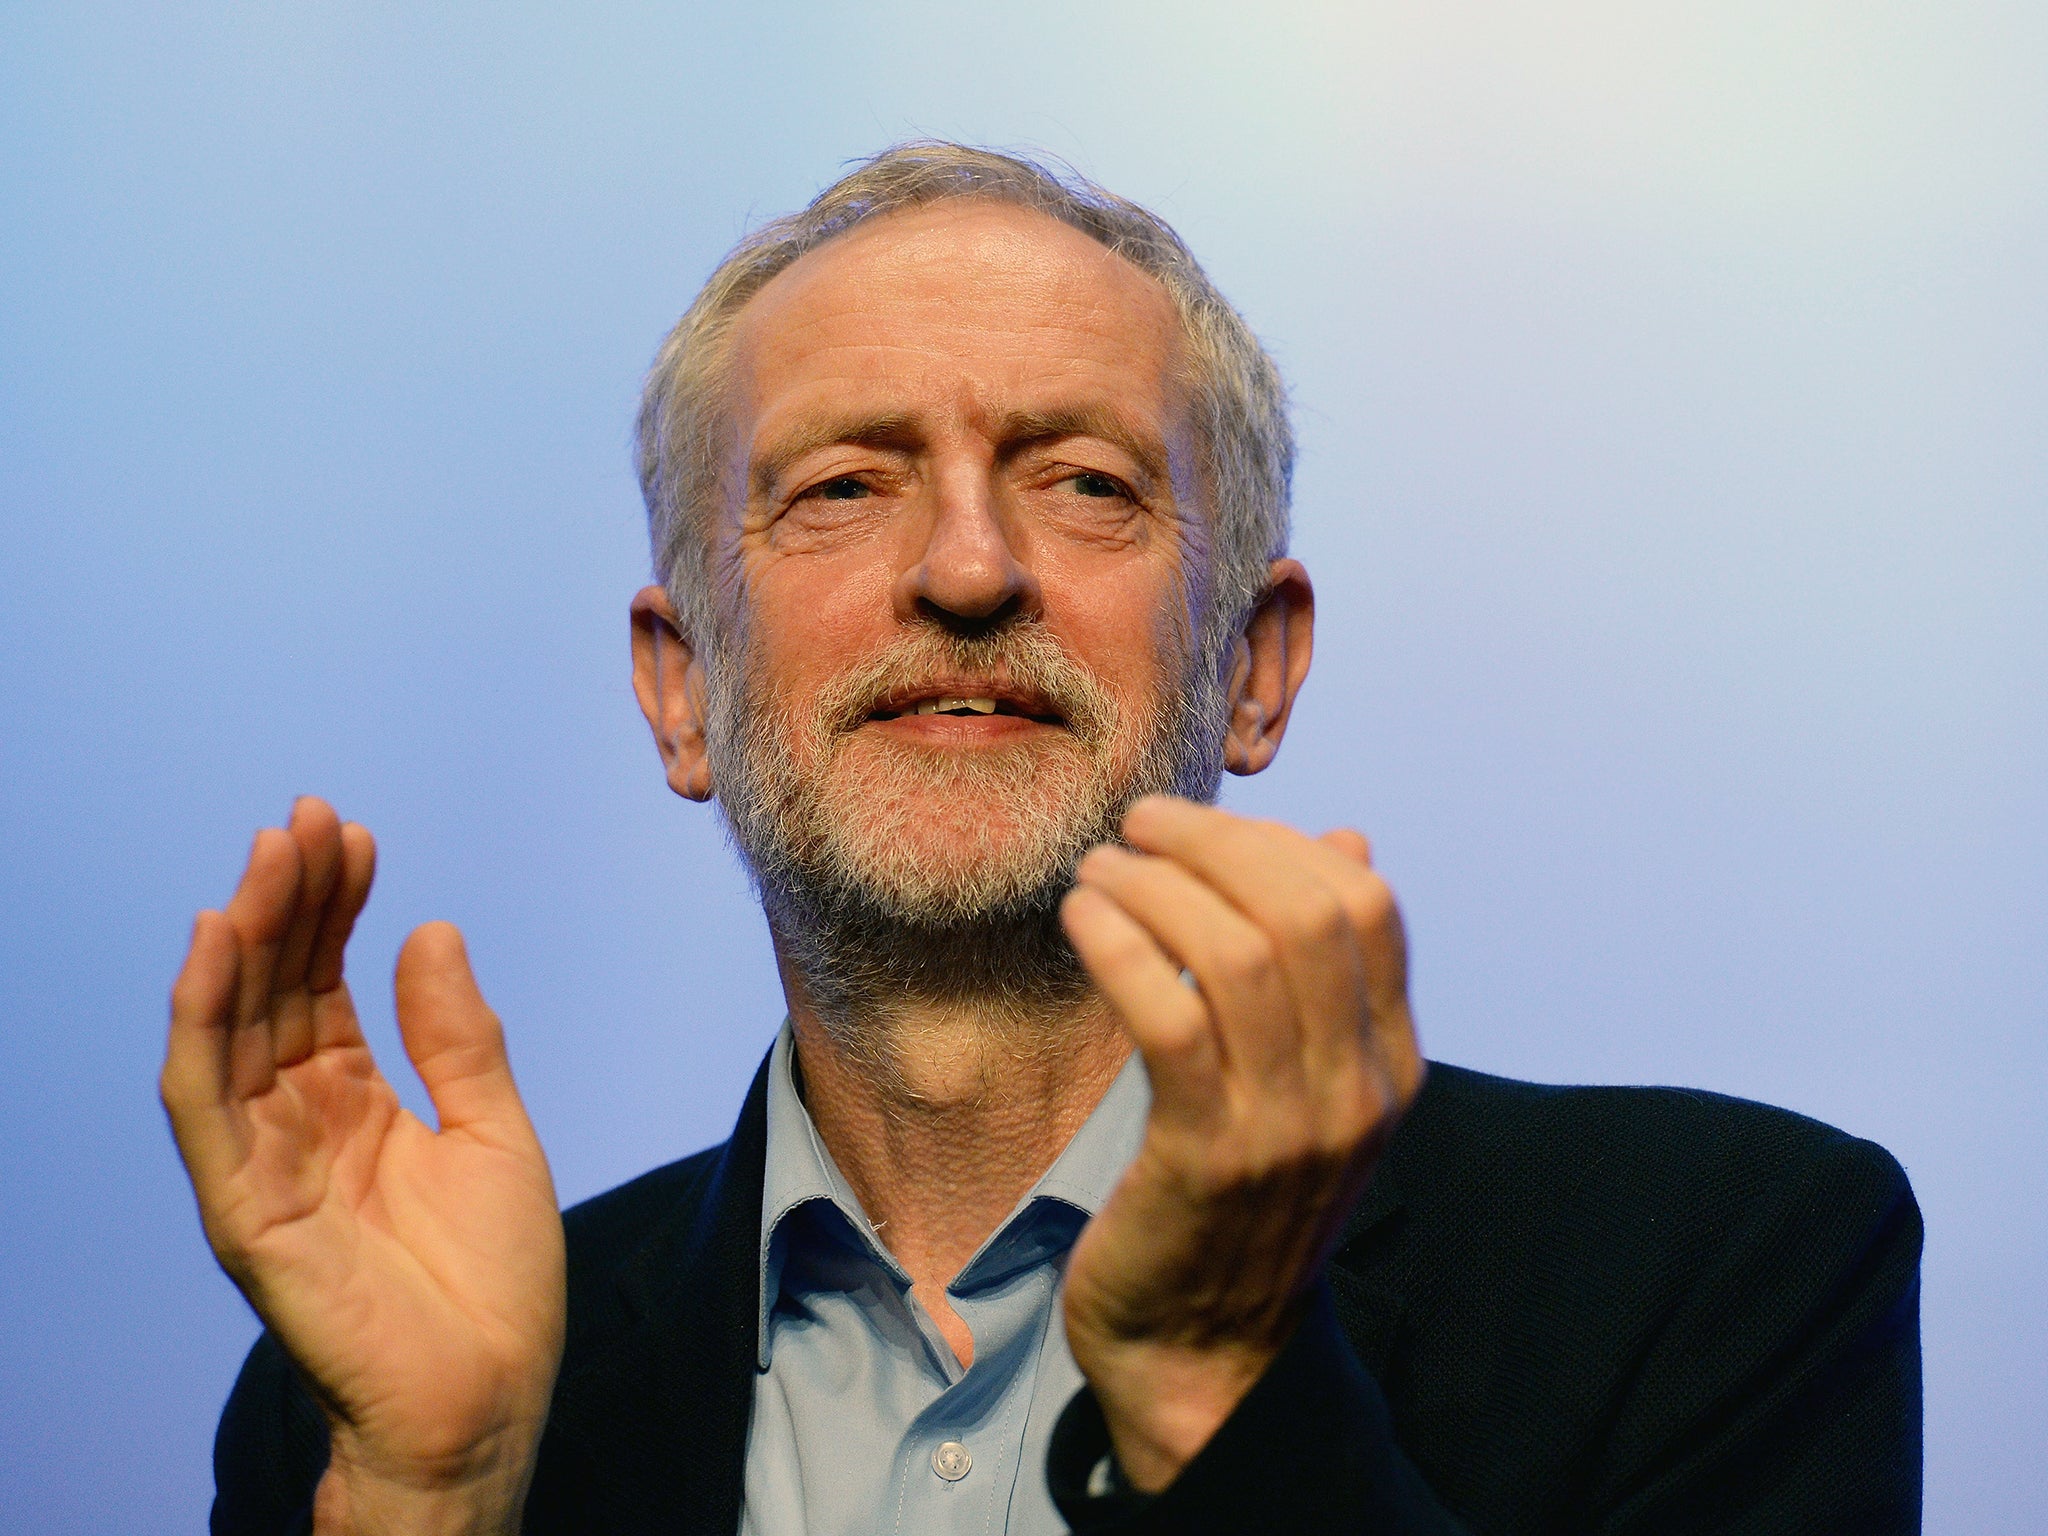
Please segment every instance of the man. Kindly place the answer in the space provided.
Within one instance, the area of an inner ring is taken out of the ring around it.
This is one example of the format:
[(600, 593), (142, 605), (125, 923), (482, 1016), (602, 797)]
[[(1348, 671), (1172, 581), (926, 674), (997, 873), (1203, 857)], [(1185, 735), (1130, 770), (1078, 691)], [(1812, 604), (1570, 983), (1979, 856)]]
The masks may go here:
[(429, 924), (406, 943), (396, 980), (400, 1026), (441, 1128), (406, 1116), (368, 1056), (341, 981), (343, 945), (371, 884), (371, 838), (310, 799), (258, 841), (227, 911), (201, 914), (174, 997), (163, 1092), (215, 1252), (268, 1324), (222, 1419), (216, 1531), (1018, 1531), (1902, 1531), (1918, 1523), (1917, 1213), (1896, 1165), (1878, 1149), (1784, 1113), (1690, 1092), (1537, 1089), (1422, 1062), (1408, 1012), (1399, 914), (1356, 832), (1311, 837), (1209, 808), (1222, 770), (1259, 772), (1275, 755), (1309, 663), (1313, 589), (1284, 546), (1291, 443), (1273, 367), (1170, 230), (1122, 200), (1006, 156), (929, 143), (891, 150), (735, 250), (660, 351), (642, 408), (641, 464), (660, 580), (632, 602), (634, 683), (675, 791), (719, 803), (763, 899), (790, 1013), (728, 1142), (558, 1216), (547, 1169), (454, 929)]

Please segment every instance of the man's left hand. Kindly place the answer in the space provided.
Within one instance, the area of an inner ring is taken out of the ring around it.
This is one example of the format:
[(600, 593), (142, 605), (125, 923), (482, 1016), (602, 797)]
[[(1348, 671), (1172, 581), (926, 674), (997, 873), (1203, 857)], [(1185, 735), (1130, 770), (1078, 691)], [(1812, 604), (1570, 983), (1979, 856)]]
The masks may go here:
[(1069, 1261), (1064, 1306), (1070, 1349), (1101, 1404), (1123, 1475), (1141, 1491), (1162, 1490), (1209, 1440), (1289, 1339), (1341, 1226), (1425, 1075), (1407, 1000), (1404, 937), (1393, 894), (1372, 868), (1367, 840), (1348, 830), (1313, 839), (1291, 828), (1164, 797), (1147, 797), (1128, 813), (1124, 847), (1102, 845), (1083, 860), (1061, 916), (1075, 949), (1135, 1041), (1149, 1072), (1154, 1098), (1140, 1150), (1098, 1217), (1085, 1229)]

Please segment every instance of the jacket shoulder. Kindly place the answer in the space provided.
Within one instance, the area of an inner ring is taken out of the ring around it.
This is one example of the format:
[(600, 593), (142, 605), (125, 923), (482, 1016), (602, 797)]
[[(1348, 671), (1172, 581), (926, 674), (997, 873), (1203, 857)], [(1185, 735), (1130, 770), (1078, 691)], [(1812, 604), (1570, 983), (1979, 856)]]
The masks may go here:
[(727, 1143), (720, 1143), (640, 1175), (565, 1209), (563, 1219), (572, 1268), (579, 1262), (600, 1265), (630, 1251), (664, 1220), (671, 1219), (679, 1209), (690, 1210), (702, 1202)]
[(1825, 1199), (1879, 1212), (1911, 1197), (1906, 1175), (1885, 1148), (1793, 1111), (1705, 1090), (1687, 1088), (1549, 1085), (1509, 1079), (1446, 1064), (1434, 1064), (1422, 1100), (1390, 1153), (1403, 1168), (1402, 1188), (1413, 1196), (1442, 1185), (1481, 1195), (1490, 1190), (1541, 1210), (1558, 1198), (1635, 1208), (1683, 1224), (1779, 1197)]
[(1387, 1173), (1403, 1210), (1403, 1262), (1470, 1276), (1502, 1306), (1515, 1296), (1548, 1320), (1610, 1335), (1626, 1315), (1647, 1327), (1706, 1285), (1725, 1285), (1747, 1305), (1769, 1295), (1811, 1301), (1880, 1261), (1902, 1282), (1919, 1258), (1921, 1219), (1904, 1171), (1885, 1149), (1806, 1116), (1729, 1096), (1691, 1089), (1541, 1085), (1446, 1066), (1432, 1066), (1425, 1090), (1388, 1148)]
[(1749, 1528), (1736, 1508), (1779, 1508), (1783, 1529), (1900, 1531), (1917, 1498), (1919, 1213), (1903, 1170), (1883, 1148), (1791, 1111), (1695, 1089), (1541, 1085), (1433, 1064), (1423, 1093), (1388, 1147), (1379, 1221), (1362, 1223), (1333, 1264), (1340, 1314), (1387, 1393), (1398, 1437), (1434, 1489), (1477, 1528), (1659, 1531)]
[(567, 1260), (569, 1348), (576, 1349), (594, 1334), (605, 1333), (624, 1319), (616, 1317), (619, 1275), (661, 1230), (677, 1223), (695, 1227), (715, 1186), (718, 1167), (730, 1143), (721, 1143), (655, 1169), (569, 1207), (563, 1214)]

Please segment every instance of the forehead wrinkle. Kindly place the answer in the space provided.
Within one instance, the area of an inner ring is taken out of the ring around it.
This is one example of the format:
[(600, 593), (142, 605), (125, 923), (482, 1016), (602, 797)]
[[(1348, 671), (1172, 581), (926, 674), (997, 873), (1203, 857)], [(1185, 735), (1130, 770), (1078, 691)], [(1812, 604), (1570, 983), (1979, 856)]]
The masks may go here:
[[(1175, 353), (1184, 327), (1164, 284), (1117, 252), (1044, 213), (1001, 202), (962, 199), (970, 207), (939, 206), (893, 212), (811, 250), (771, 278), (739, 311), (732, 335), (744, 351), (805, 352), (890, 345), (871, 333), (847, 338), (834, 333), (891, 308), (927, 335), (911, 349), (961, 353), (952, 343), (963, 330), (971, 334), (978, 352), (990, 338), (989, 311), (971, 304), (964, 313), (958, 296), (930, 277), (977, 268), (978, 290), (1016, 305), (995, 328), (1017, 338), (1049, 329), (1117, 336), (1157, 323)], [(997, 226), (964, 233), (958, 223), (984, 220)], [(807, 346), (795, 341), (806, 332), (823, 334)]]
[[(753, 396), (761, 368), (814, 376), (821, 360), (849, 353), (852, 375), (870, 374), (877, 354), (909, 352), (925, 365), (912, 372), (952, 374), (972, 400), (923, 401), (907, 412), (877, 399), (871, 409), (820, 404), (762, 442), (758, 453), (743, 445), (742, 483), (762, 495), (803, 455), (837, 444), (901, 447), (907, 439), (940, 430), (939, 418), (961, 408), (1002, 457), (1061, 436), (1094, 436), (1124, 451), (1154, 483), (1179, 486), (1185, 469), (1179, 438), (1186, 427), (1183, 330), (1162, 283), (1114, 251), (1036, 211), (989, 204), (972, 212), (1025, 225), (969, 237), (966, 261), (989, 266), (997, 284), (1022, 280), (1024, 303), (965, 316), (951, 298), (923, 290), (917, 278), (937, 261), (961, 262), (956, 230), (917, 228), (939, 209), (893, 214), (809, 253), (773, 279), (743, 307), (729, 337), (732, 395)], [(1080, 399), (1006, 408), (1002, 398), (1022, 382), (1028, 392), (1073, 385), (1092, 363), (1144, 375), (1123, 382), (1142, 418), (1163, 407), (1164, 420), (1140, 424), (1121, 400)], [(1000, 378), (1017, 362), (1050, 362), (1066, 351), (1066, 380)], [(1070, 333), (1073, 348), (1032, 341), (1048, 333)], [(903, 324), (876, 332), (874, 322), (892, 308)]]

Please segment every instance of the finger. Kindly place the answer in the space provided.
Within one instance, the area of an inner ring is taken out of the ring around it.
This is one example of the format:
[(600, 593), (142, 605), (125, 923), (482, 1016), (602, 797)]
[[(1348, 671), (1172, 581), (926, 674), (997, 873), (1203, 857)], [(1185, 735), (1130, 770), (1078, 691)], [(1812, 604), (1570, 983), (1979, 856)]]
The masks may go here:
[(407, 1053), (434, 1102), (442, 1130), (464, 1129), (489, 1139), (531, 1139), (532, 1133), (512, 1078), (500, 1022), (477, 988), (460, 933), (453, 925), (442, 922), (425, 924), (410, 935), (399, 955), (395, 983), (398, 1024)]
[[(1404, 925), (1390, 889), (1379, 878), (1347, 888), (1347, 900), (1365, 957), (1372, 1005), (1374, 1048), (1402, 1106), (1412, 1102), (1426, 1071), (1407, 996), (1407, 950)], [(1369, 839), (1347, 827), (1326, 832), (1316, 842), (1343, 855), (1365, 869), (1371, 869), (1372, 851)]]
[(1149, 797), (1132, 808), (1124, 832), (1134, 845), (1186, 864), (1277, 939), (1291, 989), (1303, 1011), (1305, 1060), (1312, 1082), (1339, 1084), (1347, 1081), (1361, 1049), (1369, 1050), (1404, 1099), (1420, 1081), (1420, 1054), (1406, 997), (1406, 949), (1398, 908), (1385, 881), (1369, 868), (1370, 845), (1362, 835), (1345, 828), (1315, 840), (1279, 822), (1259, 821), (1168, 797)]
[(1346, 828), (1316, 840), (1281, 822), (1249, 818), (1172, 797), (1152, 795), (1138, 802), (1127, 815), (1123, 833), (1134, 848), (1169, 857), (1186, 865), (1256, 920), (1295, 928), (1318, 917), (1329, 919), (1347, 914), (1354, 904), (1346, 899), (1343, 912), (1329, 909), (1328, 898), (1359, 898), (1380, 881), (1370, 870), (1370, 845), (1361, 835)]
[(1420, 1088), (1426, 1068), (1408, 997), (1406, 936), (1399, 909), (1382, 886), (1383, 903), (1378, 918), (1364, 923), (1366, 966), (1371, 998), (1372, 1047), (1403, 1108), (1411, 1102)]
[(1325, 833), (1316, 841), (1368, 869), (1372, 867), (1372, 848), (1369, 839), (1351, 828), (1339, 828)]
[(245, 874), (223, 913), (235, 932), (240, 952), (234, 1027), (229, 1039), (230, 1090), (241, 1099), (267, 1090), (274, 1078), (276, 1060), (273, 1034), (271, 977), (297, 901), (303, 871), (296, 840), (280, 829), (266, 827), (255, 836)]
[(295, 801), (287, 830), (298, 847), (301, 867), (300, 889), (272, 968), (270, 1015), (275, 1060), (280, 1068), (295, 1064), (311, 1054), (315, 1043), (314, 1002), (306, 986), (307, 965), (337, 885), (342, 851), (339, 819), (327, 803), (309, 795)]
[(341, 822), (330, 805), (317, 797), (303, 796), (295, 801), (286, 829), (299, 847), (302, 870), (301, 891), (280, 947), (272, 981), (274, 994), (298, 989), (305, 981), (307, 966), (336, 885), (342, 862)]
[(1305, 1071), (1313, 1083), (1331, 1082), (1331, 1073), (1355, 1070), (1356, 1058), (1364, 1050), (1368, 993), (1365, 963), (1346, 890), (1375, 877), (1335, 849), (1320, 847), (1284, 824), (1254, 820), (1177, 800), (1162, 798), (1140, 802), (1127, 817), (1125, 830), (1133, 845), (1173, 861), (1215, 892), (1261, 932), (1270, 944), (1299, 1020)]
[(1077, 870), (1077, 881), (1108, 896), (1151, 935), (1161, 948), (1195, 976), (1209, 1005), (1224, 1065), (1268, 1084), (1297, 1085), (1301, 1074), (1299, 1023), (1271, 939), (1217, 893), (1176, 862), (1104, 844), (1085, 857)]
[(1370, 868), (1370, 842), (1352, 829), (1340, 829), (1313, 840), (1284, 823), (1251, 819), (1168, 797), (1149, 797), (1131, 810), (1124, 829), (1134, 846), (1183, 862), (1268, 930), (1311, 943), (1352, 936), (1372, 967), (1382, 960), (1390, 961), (1385, 978), (1405, 987), (1405, 952), (1401, 946), (1398, 909), (1384, 880)]
[(229, 1042), (233, 1030), (240, 950), (234, 929), (220, 912), (204, 911), (197, 916), (188, 953), (172, 989), (166, 1054), (159, 1089), (181, 1155), (202, 1199), (240, 1160), (242, 1143), (231, 1097)]
[(309, 989), (317, 994), (338, 988), (343, 978), (345, 946), (369, 896), (375, 873), (376, 849), (372, 835), (361, 824), (349, 822), (339, 828), (340, 858), (334, 893), (327, 906), (307, 965), (306, 982)]
[(1174, 1108), (1209, 1108), (1220, 1094), (1220, 1057), (1213, 1025), (1201, 995), (1182, 981), (1180, 969), (1145, 928), (1105, 893), (1081, 884), (1070, 891), (1061, 906), (1061, 922), (1080, 959), (1118, 1015), (1146, 1063), (1157, 1103)]
[(269, 1005), (270, 985), (279, 951), (296, 908), (303, 872), (297, 841), (281, 829), (267, 827), (256, 833), (242, 878), (223, 911), (236, 933), (242, 950), (236, 1021), (241, 1026), (263, 1017)]
[(360, 1023), (343, 976), (345, 946), (368, 897), (374, 876), (375, 844), (366, 828), (352, 822), (341, 827), (341, 868), (307, 967), (306, 981), (312, 1025), (311, 1049), (317, 1051), (366, 1046)]

